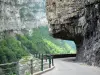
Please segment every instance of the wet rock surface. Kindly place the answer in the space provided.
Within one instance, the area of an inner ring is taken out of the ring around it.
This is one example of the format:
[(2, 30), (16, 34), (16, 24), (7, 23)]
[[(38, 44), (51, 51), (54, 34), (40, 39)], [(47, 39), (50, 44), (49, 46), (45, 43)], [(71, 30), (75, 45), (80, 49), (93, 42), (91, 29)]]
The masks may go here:
[(50, 25), (49, 29), (51, 34), (52, 34), (53, 37), (62, 39), (67, 40), (71, 40), (75, 41), (75, 42), (77, 46), (77, 58), (76, 58), (78, 61), (85, 62), (90, 65), (100, 66), (100, 44), (99, 46), (100, 42), (100, 0), (47, 0), (47, 15), (48, 21)]

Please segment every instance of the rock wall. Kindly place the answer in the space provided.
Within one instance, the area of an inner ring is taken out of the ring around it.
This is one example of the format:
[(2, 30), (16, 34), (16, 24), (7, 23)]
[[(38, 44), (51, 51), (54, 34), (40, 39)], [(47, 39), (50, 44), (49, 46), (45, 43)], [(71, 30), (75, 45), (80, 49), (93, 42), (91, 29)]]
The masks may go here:
[(47, 18), (50, 25), (49, 29), (51, 34), (52, 34), (53, 37), (62, 39), (67, 40), (71, 40), (75, 41), (75, 42), (77, 46), (77, 60), (83, 62), (85, 62), (90, 65), (100, 66), (100, 44), (99, 46), (100, 42), (100, 0), (47, 0), (46, 4), (47, 6), (46, 5), (47, 11)]
[(38, 14), (36, 13), (40, 13), (40, 15), (38, 17), (42, 14), (44, 15), (45, 13), (44, 14), (45, 10), (44, 8), (45, 6), (45, 0), (0, 0), (0, 32), (10, 30), (19, 30), (23, 29), (27, 28), (25, 29), (30, 29), (36, 27), (41, 24), (40, 21), (39, 17), (38, 19), (37, 16)]
[(12, 30), (13, 28), (13, 30), (17, 29), (22, 28), (20, 20), (19, 9), (17, 6), (17, 2), (16, 1), (18, 0), (0, 0), (0, 31), (8, 30)]
[(27, 33), (31, 34), (32, 30), (32, 28), (35, 28), (40, 26), (47, 25), (46, 15), (45, 10), (45, 0), (0, 0), (0, 39), (2, 39), (6, 36), (8, 35), (13, 36), (17, 33), (18, 34), (23, 34), (27, 32)]

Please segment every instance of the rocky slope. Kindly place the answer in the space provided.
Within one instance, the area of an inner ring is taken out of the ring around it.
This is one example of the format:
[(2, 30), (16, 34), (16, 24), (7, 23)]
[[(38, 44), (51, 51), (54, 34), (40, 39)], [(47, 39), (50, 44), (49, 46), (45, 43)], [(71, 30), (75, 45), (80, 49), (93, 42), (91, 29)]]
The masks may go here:
[(100, 48), (99, 43), (100, 45), (100, 38), (99, 40), (100, 36), (100, 0), (47, 0), (47, 7), (46, 5), (47, 11), (47, 15), (48, 21), (50, 25), (49, 29), (51, 33), (53, 36), (53, 37), (62, 39), (67, 40), (74, 40), (77, 46), (77, 60), (83, 62), (85, 62), (91, 65), (93, 65), (100, 66)]

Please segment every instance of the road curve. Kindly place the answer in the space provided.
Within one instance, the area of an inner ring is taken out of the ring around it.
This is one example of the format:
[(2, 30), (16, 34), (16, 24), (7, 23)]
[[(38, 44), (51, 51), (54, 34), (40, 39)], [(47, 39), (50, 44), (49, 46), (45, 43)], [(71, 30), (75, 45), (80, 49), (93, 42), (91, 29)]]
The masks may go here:
[(63, 58), (65, 59), (56, 59), (54, 60), (55, 64), (55, 69), (46, 73), (42, 74), (43, 75), (100, 75), (100, 68), (95, 67), (86, 65), (81, 63), (77, 63), (71, 62), (68, 61), (68, 58)]

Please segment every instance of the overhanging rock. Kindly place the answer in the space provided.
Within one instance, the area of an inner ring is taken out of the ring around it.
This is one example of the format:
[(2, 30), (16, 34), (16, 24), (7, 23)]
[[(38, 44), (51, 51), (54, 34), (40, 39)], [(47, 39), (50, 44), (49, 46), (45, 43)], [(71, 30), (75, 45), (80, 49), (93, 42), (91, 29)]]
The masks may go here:
[(47, 18), (50, 25), (49, 29), (51, 34), (52, 34), (53, 37), (62, 39), (67, 40), (71, 40), (75, 41), (76, 44), (78, 49), (77, 54), (77, 60), (84, 62), (85, 62), (91, 65), (95, 65), (100, 66), (100, 48), (99, 44), (100, 44), (99, 40), (100, 36), (100, 0), (47, 0), (47, 7), (46, 5), (47, 11)]

